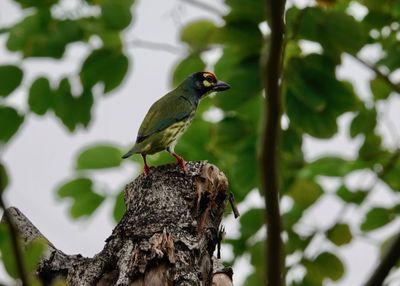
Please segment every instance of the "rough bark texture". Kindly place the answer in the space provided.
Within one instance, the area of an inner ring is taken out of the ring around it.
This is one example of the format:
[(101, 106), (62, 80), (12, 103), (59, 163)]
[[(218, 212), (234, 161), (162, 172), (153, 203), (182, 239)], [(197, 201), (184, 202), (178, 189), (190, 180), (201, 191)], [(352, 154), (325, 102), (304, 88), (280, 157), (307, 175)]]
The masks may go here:
[[(125, 187), (125, 198), (126, 212), (107, 240), (103, 250), (92, 258), (86, 258), (79, 255), (67, 255), (57, 249), (49, 242), (49, 249), (39, 264), (37, 272), (42, 281), (48, 286), (55, 278), (65, 278), (69, 285), (129, 285), (133, 286), (152, 285), (207, 285), (224, 286), (232, 285), (232, 270), (223, 266), (213, 255), (218, 242), (221, 221), (228, 197), (227, 189), (228, 185), (227, 178), (218, 168), (205, 162), (187, 162), (187, 174), (183, 174), (179, 167), (170, 164), (151, 169), (147, 178), (142, 175)], [(26, 243), (43, 236), (23, 214), (16, 208), (7, 209)]]

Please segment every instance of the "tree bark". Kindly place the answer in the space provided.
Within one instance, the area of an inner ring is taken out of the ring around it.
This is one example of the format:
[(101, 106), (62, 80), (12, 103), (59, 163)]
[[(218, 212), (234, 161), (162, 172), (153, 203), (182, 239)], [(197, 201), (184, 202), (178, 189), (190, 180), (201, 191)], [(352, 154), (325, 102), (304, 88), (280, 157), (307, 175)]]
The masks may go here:
[[(187, 174), (183, 174), (179, 167), (172, 165), (165, 165), (151, 169), (147, 177), (141, 175), (125, 187), (125, 200), (126, 212), (107, 240), (103, 250), (92, 258), (86, 258), (79, 255), (67, 255), (48, 242), (48, 249), (37, 268), (37, 275), (46, 286), (57, 278), (64, 278), (69, 285), (129, 285), (133, 286), (152, 285), (206, 285), (225, 286), (232, 285), (232, 269), (224, 266), (212, 255), (222, 235), (220, 225), (228, 197), (228, 182), (225, 176), (217, 167), (206, 162), (187, 162)], [(9, 208), (8, 211), (26, 244), (43, 235), (17, 208)]]

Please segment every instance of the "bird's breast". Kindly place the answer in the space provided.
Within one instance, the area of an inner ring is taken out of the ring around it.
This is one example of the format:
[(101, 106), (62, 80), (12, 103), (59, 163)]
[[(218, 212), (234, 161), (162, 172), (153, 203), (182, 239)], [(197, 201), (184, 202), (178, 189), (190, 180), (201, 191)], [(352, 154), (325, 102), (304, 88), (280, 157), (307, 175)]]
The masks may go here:
[(168, 146), (174, 143), (187, 129), (190, 125), (194, 117), (194, 111), (189, 117), (184, 120), (177, 122), (173, 124), (165, 130), (165, 140)]

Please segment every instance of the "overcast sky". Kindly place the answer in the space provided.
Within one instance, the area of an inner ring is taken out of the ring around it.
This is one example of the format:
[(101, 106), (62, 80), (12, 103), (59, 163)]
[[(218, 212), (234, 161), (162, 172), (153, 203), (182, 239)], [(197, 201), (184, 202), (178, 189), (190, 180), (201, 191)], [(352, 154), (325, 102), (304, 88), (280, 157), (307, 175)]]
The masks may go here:
[[(131, 62), (130, 71), (123, 85), (112, 94), (98, 100), (94, 107), (93, 118), (90, 128), (73, 134), (67, 132), (51, 114), (41, 117), (31, 114), (5, 150), (0, 150), (2, 158), (6, 163), (11, 180), (6, 196), (7, 203), (17, 207), (29, 218), (50, 241), (63, 251), (69, 254), (80, 253), (85, 256), (92, 256), (103, 248), (105, 239), (110, 235), (115, 224), (111, 218), (112, 204), (104, 203), (92, 218), (86, 220), (72, 221), (68, 216), (66, 203), (55, 200), (55, 188), (62, 180), (70, 177), (73, 173), (75, 157), (79, 149), (93, 142), (115, 142), (127, 147), (132, 144), (141, 121), (151, 104), (170, 89), (170, 72), (181, 55), (133, 47), (126, 47)], [(133, 23), (126, 33), (126, 40), (138, 38), (145, 40), (179, 45), (178, 36), (179, 28), (188, 21), (202, 17), (213, 17), (209, 13), (185, 4), (178, 0), (171, 1), (151, 0), (137, 0), (134, 9)], [(62, 62), (42, 59), (24, 59), (23, 66), (25, 74), (23, 87), (9, 99), (10, 104), (22, 110), (26, 110), (26, 86), (39, 75), (46, 75), (53, 79), (57, 79), (62, 75), (74, 73), (79, 69), (80, 64), (89, 51), (79, 44), (69, 46)], [(341, 248), (340, 255), (346, 259), (347, 276), (337, 283), (328, 285), (360, 285), (374, 265), (377, 254), (377, 250), (364, 240), (358, 240), (345, 247)], [(304, 149), (307, 158), (311, 159), (326, 153), (338, 153), (351, 158), (361, 143), (361, 137), (351, 141), (342, 127), (339, 135), (329, 142), (307, 138)], [(341, 210), (341, 203), (331, 196), (319, 201), (319, 207), (308, 212), (305, 218), (312, 225), (326, 226)], [(98, 172), (96, 177), (101, 183), (103, 188), (117, 194), (135, 173), (131, 165), (127, 164), (115, 171)], [(365, 98), (370, 96), (366, 80), (373, 75), (346, 57), (344, 67), (339, 71), (341, 76), (352, 80)], [(12, 23), (21, 17), (19, 8), (10, 0), (0, 0), (0, 27)], [(380, 108), (385, 111), (385, 116), (395, 122), (400, 122), (399, 113), (400, 101), (393, 97), (389, 104)], [(249, 269), (247, 257), (238, 261), (234, 268), (236, 286), (240, 285)], [(17, 56), (7, 53), (4, 49), (5, 36), (0, 36), (0, 64), (13, 63), (19, 60)], [(387, 204), (398, 198), (392, 198), (380, 185), (380, 191), (371, 199), (376, 202)], [(242, 212), (250, 206), (261, 205), (262, 200), (254, 191), (240, 208)], [(231, 216), (224, 221), (229, 236), (237, 235), (238, 223)], [(385, 134), (385, 145), (394, 146), (397, 139), (390, 135), (386, 126), (381, 126), (379, 130)], [(369, 183), (373, 179), (370, 174), (358, 173), (350, 181)], [(351, 211), (344, 217), (355, 224), (360, 220), (360, 216)], [(332, 189), (338, 184), (335, 180), (324, 180), (323, 184)], [(64, 9), (73, 9), (75, 1), (64, 1)], [(345, 115), (339, 119), (342, 126), (351, 119), (352, 115)], [(224, 11), (221, 1), (206, 1)], [(369, 57), (376, 55), (377, 51), (372, 48), (363, 53)], [(232, 256), (228, 247), (224, 247), (222, 255), (227, 258)], [(318, 50), (318, 46), (303, 43), (309, 51)], [(0, 281), (6, 281), (4, 270), (0, 270)], [(383, 232), (392, 232), (400, 225), (398, 224)], [(382, 232), (378, 232), (374, 235), (378, 238), (382, 236)], [(283, 201), (283, 209), (288, 206)]]

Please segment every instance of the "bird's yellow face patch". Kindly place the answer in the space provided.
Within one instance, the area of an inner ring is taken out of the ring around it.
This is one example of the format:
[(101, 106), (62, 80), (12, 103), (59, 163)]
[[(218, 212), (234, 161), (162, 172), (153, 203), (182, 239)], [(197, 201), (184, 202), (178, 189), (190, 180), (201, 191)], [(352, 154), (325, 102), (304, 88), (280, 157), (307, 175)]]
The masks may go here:
[(214, 74), (210, 72), (204, 72), (203, 75), (203, 79), (204, 77), (203, 83), (202, 81), (203, 86), (208, 87), (210, 87), (214, 85), (216, 81), (216, 78)]
[(204, 86), (206, 87), (210, 87), (212, 85), (208, 80), (204, 80), (203, 83)]

